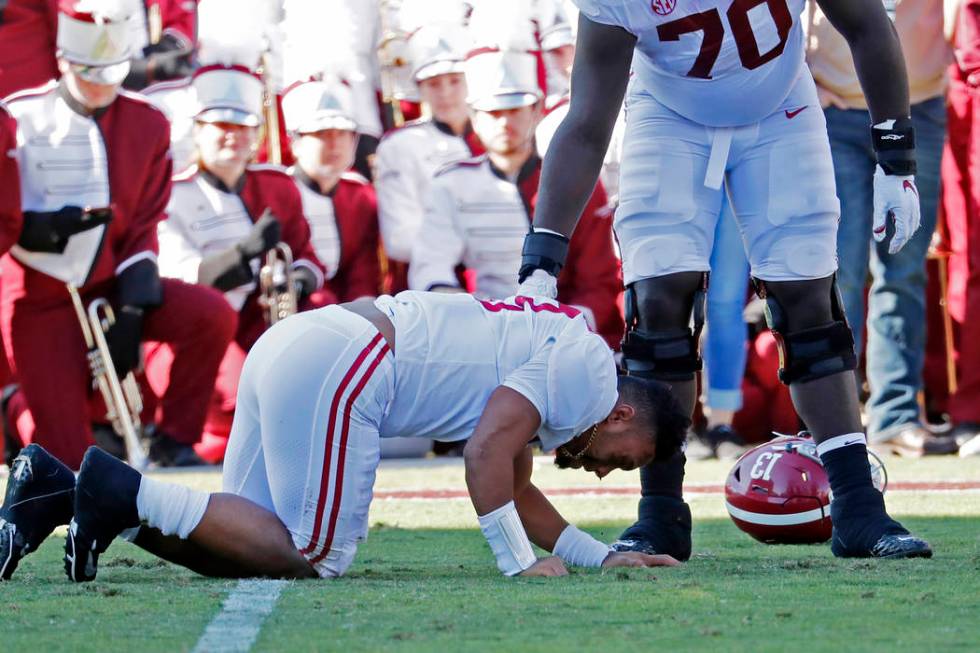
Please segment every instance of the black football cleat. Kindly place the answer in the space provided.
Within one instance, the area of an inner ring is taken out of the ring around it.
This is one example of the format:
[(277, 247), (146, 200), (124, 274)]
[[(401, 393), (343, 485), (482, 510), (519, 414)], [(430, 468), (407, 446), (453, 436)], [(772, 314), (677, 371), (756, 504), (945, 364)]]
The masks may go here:
[(640, 499), (639, 513), (644, 516), (622, 533), (617, 541), (612, 544), (612, 549), (616, 551), (634, 551), (651, 554), (667, 554), (680, 561), (688, 561), (692, 552), (692, 541), (691, 536), (692, 524), (690, 508), (683, 500), (664, 496), (647, 496)]
[(116, 458), (96, 447), (90, 447), (84, 456), (76, 485), (74, 508), (74, 516), (70, 523), (65, 546), (65, 570), (69, 578), (76, 582), (85, 582), (94, 580), (97, 574), (98, 560), (116, 537), (125, 530), (139, 525), (137, 499), (141, 478), (139, 473)]
[(67, 524), (72, 517), (75, 477), (70, 469), (38, 445), (30, 444), (13, 459), (3, 504), (0, 508), (0, 580), (9, 580), (16, 569), (21, 558), (38, 548), (56, 527)]
[(871, 550), (872, 557), (890, 559), (903, 558), (931, 558), (933, 553), (929, 543), (911, 534), (889, 534), (882, 537)]
[(898, 522), (887, 515), (881, 492), (874, 488), (863, 488), (849, 493), (845, 501), (835, 497), (831, 504), (831, 515), (833, 523), (831, 550), (835, 556), (845, 558), (877, 558), (890, 559), (924, 557), (932, 558), (932, 550), (927, 542), (913, 535)]

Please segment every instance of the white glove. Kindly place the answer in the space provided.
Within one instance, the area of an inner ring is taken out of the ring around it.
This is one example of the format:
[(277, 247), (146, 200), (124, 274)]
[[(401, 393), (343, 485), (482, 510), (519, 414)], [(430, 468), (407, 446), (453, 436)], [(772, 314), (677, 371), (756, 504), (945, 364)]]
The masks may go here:
[(550, 274), (540, 269), (536, 269), (525, 280), (519, 287), (516, 294), (520, 296), (535, 297), (542, 297), (550, 299), (557, 299), (557, 279)]
[(918, 191), (915, 185), (914, 176), (886, 175), (881, 166), (876, 166), (874, 177), (874, 188), (873, 238), (877, 242), (883, 242), (886, 236), (887, 221), (891, 218), (895, 224), (895, 231), (888, 248), (889, 254), (896, 254), (909, 241), (920, 226), (921, 214)]

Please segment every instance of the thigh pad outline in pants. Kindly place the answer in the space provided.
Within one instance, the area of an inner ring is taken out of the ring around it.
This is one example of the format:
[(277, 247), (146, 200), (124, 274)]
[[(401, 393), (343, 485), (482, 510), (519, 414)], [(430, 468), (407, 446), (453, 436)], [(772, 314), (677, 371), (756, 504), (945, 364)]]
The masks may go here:
[[(353, 561), (358, 542), (366, 537), (368, 512), (380, 453), (379, 426), (393, 388), (393, 359), (383, 338), (366, 320), (336, 306), (296, 315), (266, 332), (248, 355), (240, 386), (238, 411), (244, 416), (241, 425), (236, 413), (225, 466), (237, 464), (240, 456), (248, 466), (250, 450), (235, 438), (260, 433), (262, 456), (272, 508), (291, 534), (295, 545), (322, 577), (341, 576)], [(258, 484), (245, 482), (243, 489), (257, 491)]]
[[(811, 105), (790, 120), (782, 109), (759, 123), (754, 141), (733, 149), (733, 163), (727, 175), (728, 193), (745, 242), (753, 276), (766, 281), (790, 281), (825, 278), (837, 270), (837, 228), (840, 216), (840, 204), (837, 197), (832, 158), (824, 117), (814, 94)], [(806, 103), (794, 100), (792, 93), (787, 102), (800, 106)]]
[(615, 230), (622, 252), (624, 280), (627, 285), (641, 279), (688, 271), (708, 271), (715, 228), (722, 201), (722, 189), (707, 188), (704, 184), (711, 148), (711, 130), (687, 119), (665, 107), (644, 91), (631, 91), (627, 111), (627, 120), (620, 188), (620, 202), (615, 219)]

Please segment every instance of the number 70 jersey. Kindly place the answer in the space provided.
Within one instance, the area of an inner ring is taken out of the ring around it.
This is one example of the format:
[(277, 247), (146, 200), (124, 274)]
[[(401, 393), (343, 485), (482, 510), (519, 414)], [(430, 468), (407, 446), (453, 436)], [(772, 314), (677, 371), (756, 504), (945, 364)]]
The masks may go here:
[(708, 126), (725, 127), (756, 123), (777, 110), (794, 85), (804, 66), (804, 35), (800, 17), (806, 0), (573, 0), (585, 16), (595, 22), (620, 27), (638, 37), (633, 64), (634, 82), (664, 105), (691, 120)]

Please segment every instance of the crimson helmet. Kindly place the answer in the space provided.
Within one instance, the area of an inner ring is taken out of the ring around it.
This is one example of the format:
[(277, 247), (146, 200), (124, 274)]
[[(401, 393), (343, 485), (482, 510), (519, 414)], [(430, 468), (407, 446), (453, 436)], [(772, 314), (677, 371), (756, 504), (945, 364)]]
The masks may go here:
[[(802, 433), (800, 436), (782, 436), (752, 449), (739, 458), (728, 476), (725, 488), (726, 508), (737, 527), (754, 538), (765, 543), (801, 544), (825, 542), (830, 539), (832, 532), (830, 505), (832, 497), (827, 475), (818, 456), (815, 443)], [(875, 486), (883, 492), (887, 482), (887, 476), (883, 465), (878, 458), (869, 452), (869, 461)]]

